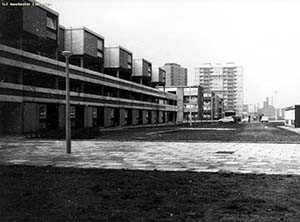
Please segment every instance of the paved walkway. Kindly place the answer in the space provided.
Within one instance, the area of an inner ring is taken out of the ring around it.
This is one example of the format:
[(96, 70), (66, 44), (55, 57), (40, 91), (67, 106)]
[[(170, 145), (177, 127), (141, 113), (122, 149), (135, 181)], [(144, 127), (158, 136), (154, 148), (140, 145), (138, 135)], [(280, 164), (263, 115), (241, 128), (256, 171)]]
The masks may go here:
[(65, 154), (64, 145), (63, 141), (28, 140), (8, 141), (2, 141), (0, 143), (0, 164), (20, 164), (44, 166), (50, 165), (61, 167), (105, 168), (125, 169), (164, 170), (182, 170), (214, 172), (223, 171), (245, 173), (289, 174), (300, 174), (300, 144), (273, 144), (251, 143), (215, 143), (147, 142), (129, 142), (107, 141), (72, 141), (72, 154), (69, 155)]
[(278, 126), (278, 128), (284, 129), (289, 131), (294, 132), (298, 134), (300, 134), (300, 128), (296, 128), (287, 126)]

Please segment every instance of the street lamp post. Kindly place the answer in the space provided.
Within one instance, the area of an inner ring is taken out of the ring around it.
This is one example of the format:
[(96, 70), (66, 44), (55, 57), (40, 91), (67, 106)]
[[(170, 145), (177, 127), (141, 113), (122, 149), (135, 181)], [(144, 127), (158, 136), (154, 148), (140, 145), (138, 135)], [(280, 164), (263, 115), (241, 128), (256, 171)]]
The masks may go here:
[(63, 51), (62, 54), (65, 58), (66, 64), (66, 119), (65, 123), (66, 133), (66, 153), (69, 154), (71, 153), (71, 129), (70, 110), (70, 88), (69, 69), (69, 57), (73, 54), (69, 51)]
[(191, 105), (192, 107), (191, 94), (191, 86), (189, 86), (189, 95), (190, 93), (189, 98), (189, 104), (190, 118), (190, 126), (192, 126), (192, 109)]
[(274, 102), (275, 115), (275, 119), (276, 121), (278, 117), (277, 116), (277, 112), (276, 103), (277, 97), (276, 99), (277, 95), (277, 91), (275, 91)]

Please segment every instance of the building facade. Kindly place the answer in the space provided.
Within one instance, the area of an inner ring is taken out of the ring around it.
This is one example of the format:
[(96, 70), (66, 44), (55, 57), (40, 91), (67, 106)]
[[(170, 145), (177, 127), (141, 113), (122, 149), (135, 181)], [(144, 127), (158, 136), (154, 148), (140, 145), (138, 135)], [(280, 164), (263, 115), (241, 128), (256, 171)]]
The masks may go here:
[(135, 82), (141, 84), (148, 86), (152, 85), (151, 84), (152, 76), (152, 63), (148, 61), (145, 59), (134, 59), (133, 62), (133, 74), (131, 79)]
[(190, 120), (190, 115), (192, 118), (192, 120), (200, 120), (201, 118), (203, 107), (203, 88), (200, 86), (182, 86), (172, 87), (168, 86), (170, 87), (156, 87), (161, 90), (165, 90), (165, 91), (176, 95), (177, 97), (177, 123), (180, 123), (185, 122)]
[(284, 115), (285, 125), (293, 127), (298, 128), (300, 127), (300, 105), (293, 105), (295, 106), (286, 107), (284, 110)]
[(104, 52), (105, 59), (104, 60), (104, 73), (115, 77), (120, 78), (127, 80), (131, 80), (133, 71), (133, 65), (132, 67), (133, 58), (133, 53), (123, 47), (119, 46), (117, 47), (105, 47)]
[(163, 67), (163, 68), (166, 72), (166, 86), (187, 86), (187, 68), (184, 68), (179, 65), (180, 64), (172, 63), (166, 63)]
[[(65, 67), (64, 58), (60, 57), (60, 52), (67, 49), (75, 52), (71, 57), (70, 74), (71, 124), (73, 128), (108, 127), (116, 126), (172, 123), (176, 123), (177, 103), (177, 96), (157, 89), (103, 73), (104, 63), (104, 38), (90, 30), (83, 27), (75, 30), (81, 33), (72, 34), (72, 38), (68, 37), (67, 29), (58, 24), (58, 13), (44, 6), (36, 6), (32, 7), (12, 7), (13, 9), (1, 13), (1, 30), (6, 30), (0, 39), (0, 134), (16, 134), (63, 129), (65, 125)], [(127, 57), (127, 68), (130, 69), (130, 63)], [(146, 80), (151, 79), (151, 75), (146, 77)], [(9, 21), (6, 25), (2, 21)], [(72, 27), (71, 32), (75, 31)]]
[(276, 111), (274, 106), (270, 104), (269, 100), (269, 96), (268, 98), (267, 96), (266, 101), (263, 102), (263, 107), (258, 110), (258, 113), (261, 115), (266, 116), (270, 119), (275, 120), (276, 118)]
[(238, 66), (233, 63), (219, 64), (204, 63), (199, 67), (195, 68), (194, 84), (203, 86), (205, 92), (213, 92), (218, 96), (223, 99), (224, 107), (224, 111), (234, 111), (238, 115), (242, 115), (243, 109), (243, 70), (241, 66)]
[(223, 99), (214, 93), (210, 92), (204, 92), (203, 95), (203, 106), (202, 113), (200, 113), (200, 118), (203, 120), (217, 120), (223, 117), (224, 115), (224, 108)]

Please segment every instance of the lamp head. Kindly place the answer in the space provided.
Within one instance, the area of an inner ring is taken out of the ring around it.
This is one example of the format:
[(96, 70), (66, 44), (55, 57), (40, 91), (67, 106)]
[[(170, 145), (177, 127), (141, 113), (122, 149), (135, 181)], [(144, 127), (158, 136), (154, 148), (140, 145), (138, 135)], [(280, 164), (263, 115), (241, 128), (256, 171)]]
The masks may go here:
[(70, 57), (72, 54), (72, 52), (70, 51), (64, 51), (63, 50), (62, 55), (66, 57)]

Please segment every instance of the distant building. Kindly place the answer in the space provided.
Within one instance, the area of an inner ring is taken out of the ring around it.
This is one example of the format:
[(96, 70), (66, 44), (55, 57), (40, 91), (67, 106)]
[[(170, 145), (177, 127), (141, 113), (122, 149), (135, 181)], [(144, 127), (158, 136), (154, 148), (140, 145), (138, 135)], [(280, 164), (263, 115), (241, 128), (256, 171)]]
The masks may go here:
[(285, 125), (293, 127), (298, 128), (300, 127), (300, 105), (293, 105), (295, 106), (288, 107), (283, 110), (285, 110), (284, 113)]
[[(177, 103), (177, 123), (185, 122), (190, 120), (190, 113), (193, 120), (215, 120), (219, 119), (223, 117), (223, 100), (219, 97), (213, 93), (209, 92), (203, 92), (203, 87), (199, 86), (179, 86), (177, 87), (165, 87), (165, 91), (171, 93), (176, 94), (178, 98)], [(163, 87), (159, 87), (160, 90), (163, 90)]]
[(211, 92), (204, 92), (203, 95), (203, 106), (202, 113), (200, 113), (200, 119), (207, 120), (215, 120), (219, 119), (223, 117), (224, 110), (223, 103), (223, 99)]
[(274, 106), (270, 105), (269, 102), (269, 96), (268, 98), (267, 96), (266, 101), (263, 102), (263, 107), (260, 109), (259, 109), (258, 113), (265, 116), (269, 117), (269, 119), (276, 119), (275, 114), (275, 110)]
[(179, 65), (180, 64), (172, 63), (166, 63), (163, 67), (163, 68), (166, 72), (166, 86), (187, 86), (187, 68), (184, 68)]
[(225, 65), (219, 64), (204, 63), (200, 66), (195, 68), (194, 84), (203, 86), (205, 92), (212, 92), (224, 100), (224, 111), (234, 111), (238, 115), (242, 115), (243, 109), (243, 70), (241, 66), (238, 66), (233, 63), (226, 63)]
[[(165, 87), (165, 91), (169, 93), (171, 93), (177, 95), (177, 123), (182, 123), (182, 122), (190, 120), (190, 112), (193, 120), (199, 120), (202, 112), (203, 106), (203, 88), (200, 86), (191, 86), (193, 87), (185, 86), (169, 87)], [(162, 90), (163, 90), (163, 87), (156, 87)]]
[(241, 116), (246, 117), (250, 116), (253, 119), (255, 119), (257, 115), (257, 108), (255, 104), (244, 104), (243, 107), (243, 115)]

